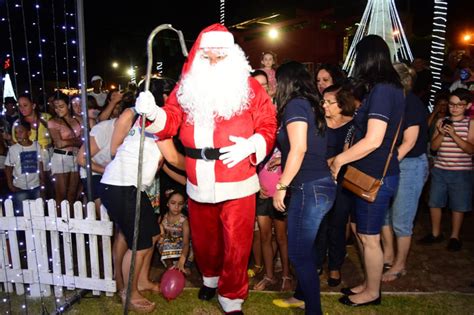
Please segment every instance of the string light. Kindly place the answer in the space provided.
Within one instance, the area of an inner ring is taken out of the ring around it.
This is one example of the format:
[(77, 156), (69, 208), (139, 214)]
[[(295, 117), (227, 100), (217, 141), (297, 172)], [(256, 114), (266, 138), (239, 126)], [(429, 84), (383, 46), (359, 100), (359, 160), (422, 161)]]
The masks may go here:
[(23, 5), (23, 0), (21, 0), (21, 10), (23, 26), (25, 42), (25, 54), (27, 63), (27, 67), (28, 85), (30, 90), (32, 90), (31, 71), (29, 56), (28, 39), (26, 23), (25, 13)]
[(430, 112), (433, 110), (436, 93), (441, 89), (441, 71), (440, 62), (444, 61), (445, 40), (447, 17), (446, 19), (448, 6), (447, 1), (439, 0), (435, 0), (432, 36), (431, 45), (430, 68), (433, 78), (433, 82), (430, 91), (429, 108)]

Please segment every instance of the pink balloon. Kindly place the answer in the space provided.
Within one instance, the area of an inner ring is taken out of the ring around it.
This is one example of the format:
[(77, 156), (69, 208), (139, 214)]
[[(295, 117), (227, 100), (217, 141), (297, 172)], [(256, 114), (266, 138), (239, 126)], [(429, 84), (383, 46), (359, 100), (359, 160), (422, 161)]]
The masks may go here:
[(161, 292), (165, 299), (169, 301), (174, 299), (180, 295), (184, 288), (185, 284), (185, 278), (182, 272), (176, 269), (170, 269), (166, 271), (162, 277), (160, 287)]
[(281, 167), (279, 166), (273, 171), (271, 171), (267, 170), (267, 166), (266, 164), (259, 173), (258, 175), (261, 187), (267, 192), (269, 196), (273, 197), (274, 194), (276, 190), (276, 186), (281, 176), (282, 170), (281, 172)]

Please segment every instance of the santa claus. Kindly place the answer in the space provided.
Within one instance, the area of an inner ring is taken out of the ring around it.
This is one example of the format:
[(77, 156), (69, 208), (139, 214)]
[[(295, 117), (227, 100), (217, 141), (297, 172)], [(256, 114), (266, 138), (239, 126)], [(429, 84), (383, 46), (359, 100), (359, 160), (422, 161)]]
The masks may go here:
[(218, 299), (225, 313), (242, 314), (242, 304), (248, 293), (247, 265), (251, 248), (255, 215), (255, 194), (259, 189), (259, 182), (256, 173), (256, 165), (263, 160), (273, 147), (276, 130), (275, 108), (267, 94), (258, 82), (249, 75), (251, 69), (242, 49), (235, 43), (232, 35), (223, 25), (215, 24), (203, 30), (191, 50), (187, 61), (183, 67), (181, 80), (169, 97), (163, 109), (156, 106), (151, 93), (141, 93), (137, 101), (136, 109), (147, 117), (147, 131), (152, 132), (162, 139), (176, 135), (177, 131), (186, 151), (187, 192), (189, 196), (189, 209), (193, 248), (198, 266), (203, 276), (203, 285), (199, 292), (199, 299), (210, 300), (218, 290)]

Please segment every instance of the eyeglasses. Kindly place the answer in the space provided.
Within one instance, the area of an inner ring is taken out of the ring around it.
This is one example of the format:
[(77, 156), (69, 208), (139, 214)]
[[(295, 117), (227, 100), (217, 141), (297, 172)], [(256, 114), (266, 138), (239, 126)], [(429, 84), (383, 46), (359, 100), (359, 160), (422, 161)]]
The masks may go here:
[(322, 99), (320, 102), (320, 106), (324, 106), (326, 104), (331, 105), (339, 102), (335, 101), (331, 101)]
[(462, 108), (466, 106), (468, 104), (463, 102), (457, 103), (448, 102), (450, 103), (448, 104), (450, 108)]

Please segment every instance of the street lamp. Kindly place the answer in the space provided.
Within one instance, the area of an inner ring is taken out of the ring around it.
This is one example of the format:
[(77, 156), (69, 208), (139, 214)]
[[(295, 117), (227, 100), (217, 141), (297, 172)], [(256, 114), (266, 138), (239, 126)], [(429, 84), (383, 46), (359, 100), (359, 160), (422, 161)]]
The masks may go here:
[(119, 65), (118, 62), (113, 62), (112, 65), (113, 68), (116, 69), (120, 66)]
[(471, 34), (466, 34), (463, 36), (463, 40), (466, 42), (467, 42), (471, 41), (472, 37)]
[(278, 30), (274, 29), (270, 29), (268, 33), (268, 35), (271, 39), (275, 39), (277, 38), (279, 34)]

